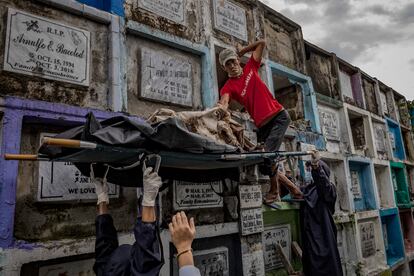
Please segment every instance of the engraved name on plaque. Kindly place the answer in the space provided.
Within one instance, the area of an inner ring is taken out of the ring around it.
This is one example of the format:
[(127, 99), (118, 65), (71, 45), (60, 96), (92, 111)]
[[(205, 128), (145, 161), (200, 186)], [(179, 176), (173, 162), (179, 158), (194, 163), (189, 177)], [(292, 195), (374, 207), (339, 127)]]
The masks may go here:
[(225, 0), (213, 0), (214, 27), (219, 30), (238, 38), (244, 41), (247, 41), (247, 28), (246, 11), (242, 8), (235, 4), (229, 1)]

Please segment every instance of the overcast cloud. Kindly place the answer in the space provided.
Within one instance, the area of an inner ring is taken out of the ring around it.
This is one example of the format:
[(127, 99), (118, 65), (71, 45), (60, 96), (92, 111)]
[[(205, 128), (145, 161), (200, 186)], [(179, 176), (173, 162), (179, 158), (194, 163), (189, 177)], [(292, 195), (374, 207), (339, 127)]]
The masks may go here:
[(391, 1), (379, 0), (262, 0), (277, 11), (301, 25), (305, 39), (330, 52), (334, 52), (340, 57), (360, 68), (367, 73), (385, 83), (404, 95), (410, 100), (414, 100), (414, 0), (397, 0)]

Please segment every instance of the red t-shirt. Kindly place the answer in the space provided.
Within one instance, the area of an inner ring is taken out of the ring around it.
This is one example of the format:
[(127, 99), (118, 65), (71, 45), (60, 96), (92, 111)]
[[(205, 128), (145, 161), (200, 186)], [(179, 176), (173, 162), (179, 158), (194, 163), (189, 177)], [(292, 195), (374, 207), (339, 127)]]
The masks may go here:
[(260, 62), (257, 62), (252, 56), (244, 67), (242, 75), (237, 78), (229, 78), (223, 87), (220, 91), (220, 95), (229, 94), (230, 98), (235, 100), (244, 106), (254, 121), (256, 126), (258, 127), (262, 126), (262, 123), (271, 116), (277, 113), (283, 109), (282, 105), (275, 99), (265, 84), (261, 79), (258, 73), (258, 70), (260, 66)]

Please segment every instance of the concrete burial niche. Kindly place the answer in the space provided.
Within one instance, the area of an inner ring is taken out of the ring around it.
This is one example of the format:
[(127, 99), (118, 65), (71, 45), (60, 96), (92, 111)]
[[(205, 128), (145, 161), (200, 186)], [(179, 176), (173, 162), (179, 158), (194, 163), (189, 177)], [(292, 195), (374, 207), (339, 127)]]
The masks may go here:
[(351, 149), (352, 153), (357, 155), (371, 157), (375, 157), (374, 146), (374, 134), (371, 132), (373, 131), (369, 114), (367, 111), (354, 107), (348, 104), (344, 104), (346, 122), (347, 126)]
[[(58, 162), (19, 162), (16, 196), (16, 205), (14, 221), (14, 238), (29, 241), (42, 241), (72, 238), (81, 238), (95, 235), (96, 200), (95, 189), (89, 178), (84, 176), (70, 163)], [(61, 132), (78, 124), (76, 122), (45, 120), (27, 117), (23, 122), (20, 146), (21, 152), (35, 154), (39, 146), (42, 137)], [(137, 212), (136, 188), (125, 188), (121, 190), (119, 186), (110, 185), (110, 211), (114, 219), (115, 225), (118, 231), (129, 231), (134, 224)]]
[(370, 211), (368, 212), (356, 213), (356, 236), (358, 263), (358, 269), (355, 274), (364, 275), (377, 275), (384, 271), (388, 268), (386, 259), (381, 220), (377, 211)]
[(362, 80), (362, 84), (363, 90), (366, 109), (367, 110), (377, 115), (380, 115), (380, 108), (379, 106), (380, 104), (377, 97), (376, 88), (376, 84), (375, 80), (371, 78), (371, 77), (364, 73), (362, 73), (361, 76)]
[(404, 147), (401, 130), (399, 124), (395, 121), (389, 118), (386, 118), (386, 122), (388, 127), (388, 132), (390, 141), (391, 149), (393, 154), (393, 158), (395, 159), (404, 160), (405, 158), (405, 152)]
[(400, 209), (399, 216), (400, 214), (401, 227), (403, 234), (405, 251), (408, 258), (411, 260), (414, 258), (414, 225), (412, 213), (411, 209)]
[(411, 124), (410, 120), (410, 116), (407, 104), (407, 102), (404, 96), (393, 90), (394, 99), (396, 107), (397, 114), (397, 118), (400, 124), (405, 127), (409, 128)]
[(396, 203), (399, 208), (411, 208), (411, 204), (409, 191), (408, 186), (406, 172), (404, 163), (390, 161), (391, 173), (392, 181), (395, 194)]
[(384, 164), (374, 164), (374, 169), (377, 187), (379, 196), (380, 204), (380, 209), (386, 209), (396, 207), (396, 205), (391, 174), (389, 163)]
[(378, 205), (375, 184), (375, 180), (373, 174), (373, 166), (370, 160), (365, 158), (351, 157), (347, 159), (347, 167), (349, 175), (350, 194), (354, 204), (355, 211), (359, 212), (360, 211), (373, 210), (377, 209)]
[(151, 28), (175, 35), (193, 42), (201, 42), (205, 40), (205, 37), (201, 35), (202, 24), (202, 2), (198, 1), (190, 1), (180, 0), (172, 2), (164, 0), (160, 1), (138, 0), (140, 1), (126, 0), (124, 6), (126, 19), (141, 23), (147, 25)]
[(383, 83), (379, 81), (378, 82), (378, 90), (380, 100), (381, 108), (382, 113), (381, 114), (382, 116), (391, 117), (391, 114), (394, 110), (394, 104), (393, 100), (392, 103), (393, 105), (389, 105), (391, 104), (388, 100), (389, 96), (390, 98), (389, 94), (392, 95), (390, 91), (390, 88)]
[(306, 41), (305, 42), (306, 68), (309, 75), (312, 79), (313, 86), (316, 93), (323, 95), (336, 100), (340, 100), (339, 82), (338, 69), (337, 71), (336, 59), (334, 55)]
[(359, 263), (357, 254), (350, 254), (350, 252), (357, 252), (357, 248), (358, 244), (355, 237), (355, 228), (356, 230), (355, 222), (351, 221), (345, 221), (347, 222), (336, 223), (337, 231), (337, 242), (338, 250), (340, 255), (342, 267), (344, 275), (354, 275), (356, 270), (358, 269), (358, 263)]
[(128, 111), (133, 114), (137, 114), (142, 116), (147, 117), (159, 108), (168, 108), (177, 111), (203, 109), (202, 90), (202, 76), (201, 72), (202, 60), (200, 56), (157, 42), (151, 40), (132, 33), (126, 36), (126, 49), (129, 57), (134, 57), (127, 60), (127, 72), (137, 72), (134, 74), (127, 74), (126, 82), (128, 94)]
[(391, 268), (399, 264), (403, 261), (405, 257), (404, 252), (404, 246), (403, 237), (400, 225), (399, 213), (397, 208), (392, 208), (390, 209), (380, 210), (380, 214), (381, 218), (382, 228), (385, 250), (386, 251), (387, 263)]
[(407, 176), (409, 189), (411, 201), (413, 201), (414, 195), (414, 165), (412, 164), (406, 164), (406, 166)]
[(393, 157), (392, 156), (392, 155), (389, 142), (387, 126), (385, 123), (385, 120), (377, 120), (376, 118), (372, 117), (371, 116), (372, 121), (373, 133), (375, 143), (375, 147), (376, 151), (375, 158), (382, 160), (387, 160)]
[(266, 39), (269, 59), (296, 71), (305, 74), (305, 65), (304, 46), (302, 32), (300, 26), (275, 11), (268, 9), (266, 9), (264, 13), (264, 36)]
[(318, 105), (319, 117), (321, 125), (322, 133), (326, 141), (326, 151), (333, 153), (343, 153), (350, 152), (350, 149), (348, 135), (346, 132), (347, 127), (345, 121), (344, 110), (343, 108), (339, 109), (330, 107), (325, 105), (319, 100)]
[[(296, 270), (301, 270), (301, 264), (299, 259), (293, 257), (293, 253), (291, 250), (291, 244), (295, 241), (300, 244), (300, 228), (299, 205), (280, 202), (280, 209), (276, 210), (268, 207), (263, 207), (263, 218), (265, 229), (262, 234), (263, 240), (265, 267), (267, 273), (272, 273), (269, 275), (280, 275), (277, 273), (285, 273), (285, 270), (281, 263), (280, 258), (275, 254), (273, 245), (275, 241), (280, 241), (284, 251), (290, 258)], [(269, 235), (274, 238), (269, 239)]]
[[(233, 276), (242, 275), (242, 260), (240, 240), (237, 234), (227, 235), (204, 238), (198, 238), (194, 240), (192, 244), (194, 264), (200, 271), (204, 275), (226, 275)], [(178, 276), (177, 258), (175, 257), (176, 251), (174, 246), (170, 241), (169, 245), (170, 263), (166, 263), (165, 266), (169, 265), (172, 269), (169, 274), (162, 274), (165, 275), (169, 275)]]
[[(108, 43), (111, 39), (110, 21), (104, 22), (98, 15), (96, 20), (80, 15), (80, 11), (75, 14), (70, 12), (54, 8), (37, 1), (8, 1), (0, 6), (0, 14), (4, 21), (3, 32), (4, 36), (0, 44), (0, 59), (5, 60), (0, 77), (2, 84), (2, 94), (84, 107), (110, 109), (108, 93), (111, 88), (110, 80), (108, 72), (111, 65), (108, 57), (112, 54)], [(50, 41), (52, 52), (45, 45), (34, 54), (30, 46), (25, 45), (22, 41)], [(51, 31), (45, 32), (28, 31), (24, 28), (18, 27), (29, 19), (37, 22), (37, 28)], [(67, 51), (73, 51), (73, 55), (64, 54)], [(12, 39), (19, 36), (20, 40)]]
[(352, 198), (349, 193), (349, 187), (347, 181), (347, 174), (345, 168), (345, 164), (344, 160), (337, 159), (325, 158), (322, 154), (322, 160), (329, 166), (331, 174), (330, 177), (331, 182), (335, 185), (337, 193), (337, 198), (335, 208), (335, 215), (341, 215), (344, 213), (348, 213), (352, 210), (351, 203)]
[(401, 132), (404, 146), (404, 150), (406, 155), (406, 159), (410, 160), (411, 162), (414, 161), (414, 142), (413, 132), (411, 131), (412, 130), (401, 125)]
[(362, 89), (361, 79), (361, 75), (357, 68), (340, 59), (339, 60), (339, 76), (340, 82), (343, 101), (361, 108), (365, 107), (364, 99)]

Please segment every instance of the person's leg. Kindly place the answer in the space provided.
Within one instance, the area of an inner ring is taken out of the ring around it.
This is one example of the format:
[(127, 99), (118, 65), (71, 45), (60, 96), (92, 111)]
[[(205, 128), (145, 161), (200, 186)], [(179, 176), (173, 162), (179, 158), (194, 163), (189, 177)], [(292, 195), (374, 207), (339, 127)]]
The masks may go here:
[[(265, 147), (266, 151), (275, 151), (279, 150), (283, 140), (285, 134), (288, 128), (291, 120), (288, 113), (285, 109), (277, 115), (271, 122), (272, 123), (272, 127), (265, 141)], [(279, 183), (283, 184), (292, 194), (296, 198), (300, 198), (301, 194), (300, 190), (282, 173), (279, 170), (274, 176), (270, 177), (271, 183), (271, 187), (268, 194), (266, 196), (266, 201), (279, 200), (280, 198), (280, 190)], [(273, 171), (277, 170), (277, 166), (275, 165), (272, 167)]]

